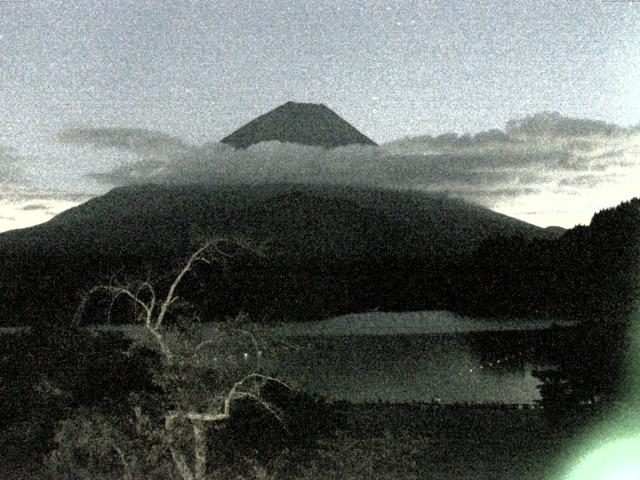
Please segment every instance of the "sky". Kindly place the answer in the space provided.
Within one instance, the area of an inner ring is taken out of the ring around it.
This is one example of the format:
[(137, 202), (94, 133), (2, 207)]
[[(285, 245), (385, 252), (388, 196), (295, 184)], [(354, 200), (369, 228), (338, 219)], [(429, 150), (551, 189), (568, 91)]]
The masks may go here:
[[(349, 183), (446, 192), (541, 226), (586, 224), (596, 211), (640, 195), (640, 68), (640, 2), (614, 0), (374, 1), (218, 1), (112, 0), (108, 1), (1, 0), (0, 13), (0, 231), (37, 224), (70, 207), (122, 184), (150, 182), (298, 180)], [(241, 125), (287, 101), (324, 103), (381, 146), (377, 148), (351, 147), (330, 151), (291, 145), (260, 145), (240, 153), (216, 143)]]

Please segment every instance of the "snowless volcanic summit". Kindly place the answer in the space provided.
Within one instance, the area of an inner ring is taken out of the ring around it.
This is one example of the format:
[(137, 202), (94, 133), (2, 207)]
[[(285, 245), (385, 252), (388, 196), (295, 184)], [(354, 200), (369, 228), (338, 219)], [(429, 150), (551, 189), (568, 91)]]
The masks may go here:
[(329, 108), (323, 104), (317, 104), (288, 102), (256, 118), (220, 141), (238, 148), (246, 148), (251, 145), (266, 141), (276, 141), (326, 147), (330, 148), (353, 144), (360, 144), (376, 146), (376, 143), (363, 134)]

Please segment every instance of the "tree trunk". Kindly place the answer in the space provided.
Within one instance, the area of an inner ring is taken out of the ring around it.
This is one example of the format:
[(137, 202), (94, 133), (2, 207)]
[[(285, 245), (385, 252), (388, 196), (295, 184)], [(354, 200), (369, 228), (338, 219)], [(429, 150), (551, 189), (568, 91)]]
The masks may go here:
[(204, 480), (206, 472), (207, 462), (207, 441), (206, 428), (204, 422), (197, 420), (193, 420), (192, 423), (193, 427), (194, 441), (195, 467), (194, 465), (195, 480)]
[(167, 440), (174, 464), (182, 480), (196, 480), (184, 456), (176, 447), (174, 443), (174, 424), (176, 417), (172, 415), (165, 417), (165, 431), (167, 436)]

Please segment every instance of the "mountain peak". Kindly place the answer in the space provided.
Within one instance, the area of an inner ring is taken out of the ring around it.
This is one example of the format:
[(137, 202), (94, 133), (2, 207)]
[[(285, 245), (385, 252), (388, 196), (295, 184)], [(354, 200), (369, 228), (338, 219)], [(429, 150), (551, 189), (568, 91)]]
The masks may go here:
[(331, 148), (353, 144), (359, 144), (375, 146), (376, 144), (324, 104), (298, 103), (290, 101), (256, 118), (221, 140), (222, 143), (230, 144), (237, 148), (246, 148), (254, 144), (266, 141), (276, 141), (326, 147)]

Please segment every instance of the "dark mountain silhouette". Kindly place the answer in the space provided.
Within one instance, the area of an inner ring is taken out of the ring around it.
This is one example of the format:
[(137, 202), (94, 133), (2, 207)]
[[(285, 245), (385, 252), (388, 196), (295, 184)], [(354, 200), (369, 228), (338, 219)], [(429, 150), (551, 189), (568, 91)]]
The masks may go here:
[(284, 184), (280, 185), (207, 185), (173, 186), (146, 185), (119, 188), (62, 213), (43, 225), (0, 234), (0, 314), (10, 324), (21, 318), (32, 321), (57, 310), (64, 317), (76, 307), (81, 291), (116, 274), (120, 279), (139, 278), (142, 272), (156, 272), (172, 268), (205, 238), (242, 239), (265, 250), (264, 258), (245, 259), (227, 273), (228, 285), (216, 287), (218, 311), (230, 312), (242, 309), (254, 312), (268, 305), (281, 316), (300, 315), (317, 316), (380, 307), (401, 309), (419, 307), (425, 300), (413, 291), (411, 283), (424, 282), (425, 273), (433, 274), (442, 263), (471, 253), (484, 239), (515, 235), (527, 238), (548, 238), (547, 231), (464, 201), (419, 193), (378, 189)]
[(272, 257), (299, 257), (344, 258), (395, 255), (425, 256), (426, 251), (440, 256), (470, 251), (485, 239), (500, 236), (549, 237), (548, 231), (461, 200), (423, 193), (351, 187), (283, 184), (259, 185), (197, 185), (181, 186), (149, 185), (121, 187), (60, 214), (44, 224), (0, 235), (0, 251), (68, 253), (83, 251), (142, 254), (152, 248), (187, 254), (194, 232), (210, 236), (248, 239), (254, 244), (268, 243)]
[(375, 143), (323, 104), (298, 103), (288, 102), (258, 117), (220, 141), (238, 148), (246, 148), (251, 145), (266, 141), (276, 141), (326, 147), (330, 148), (352, 144), (377, 145)]

